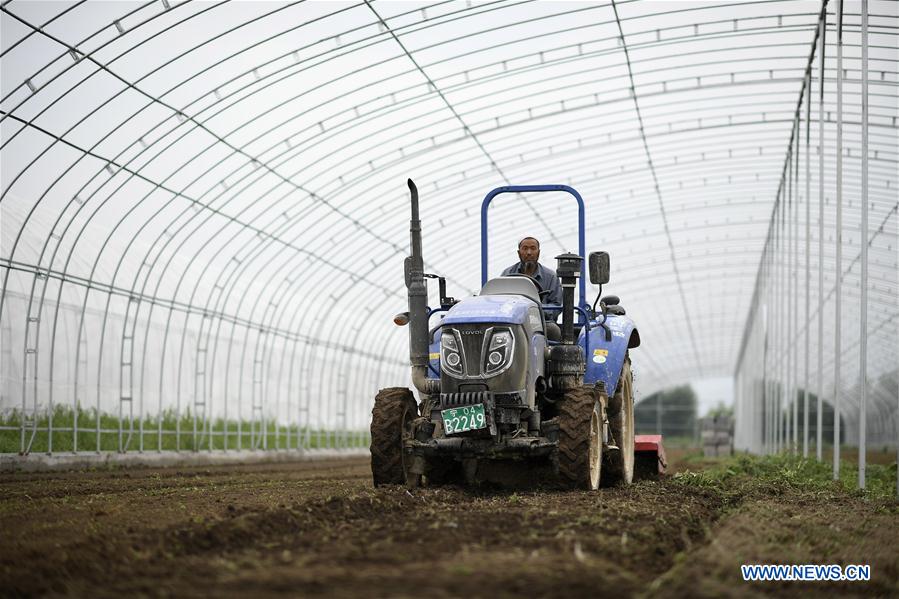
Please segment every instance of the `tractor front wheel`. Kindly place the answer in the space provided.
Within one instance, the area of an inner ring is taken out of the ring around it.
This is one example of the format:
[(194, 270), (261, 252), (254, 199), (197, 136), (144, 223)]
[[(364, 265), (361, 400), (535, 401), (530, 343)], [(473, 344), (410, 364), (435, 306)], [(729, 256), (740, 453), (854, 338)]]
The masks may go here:
[(602, 459), (603, 427), (603, 420), (600, 401), (592, 387), (580, 387), (566, 391), (558, 406), (559, 442), (557, 453), (558, 472), (562, 483), (569, 488), (589, 490), (596, 490), (599, 486)]
[(414, 476), (409, 471), (409, 461), (404, 451), (404, 442), (412, 437), (414, 420), (418, 417), (418, 407), (411, 391), (406, 388), (386, 388), (378, 392), (372, 412), (371, 435), (371, 465), (374, 485), (379, 486), (391, 484), (404, 484), (409, 482), (409, 478)]

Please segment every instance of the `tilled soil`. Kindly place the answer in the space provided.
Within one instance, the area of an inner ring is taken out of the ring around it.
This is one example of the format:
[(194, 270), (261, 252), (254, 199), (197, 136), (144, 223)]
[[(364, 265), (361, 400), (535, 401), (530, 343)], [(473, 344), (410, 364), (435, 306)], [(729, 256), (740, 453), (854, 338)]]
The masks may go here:
[[(471, 597), (520, 596), (572, 597), (653, 595), (688, 596), (818, 593), (891, 595), (899, 591), (899, 509), (894, 501), (871, 502), (860, 497), (818, 498), (785, 488), (758, 490), (739, 496), (667, 479), (602, 490), (598, 493), (446, 487), (408, 491), (400, 487), (373, 488), (367, 459), (324, 462), (183, 469), (1, 475), (0, 480), (0, 596), (66, 595), (257, 596)], [(871, 563), (873, 582), (811, 585), (743, 583), (739, 569), (740, 563)]]

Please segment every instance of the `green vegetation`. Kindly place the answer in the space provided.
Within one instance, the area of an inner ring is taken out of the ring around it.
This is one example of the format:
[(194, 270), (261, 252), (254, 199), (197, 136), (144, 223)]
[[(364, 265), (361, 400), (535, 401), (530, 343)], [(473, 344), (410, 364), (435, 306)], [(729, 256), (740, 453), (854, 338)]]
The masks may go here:
[(889, 499), (896, 496), (897, 465), (868, 464), (866, 468), (866, 490), (857, 489), (858, 471), (856, 465), (848, 462), (842, 462), (839, 481), (832, 480), (832, 468), (830, 463), (787, 454), (763, 456), (741, 454), (722, 460), (707, 470), (682, 472), (674, 475), (674, 481), (680, 484), (708, 489), (720, 494), (729, 502), (737, 503), (748, 495), (780, 495), (789, 490), (811, 493), (817, 496), (835, 496), (840, 493), (873, 498)]
[[(98, 451), (139, 451), (143, 437), (143, 451), (163, 451), (279, 449), (360, 448), (370, 445), (369, 431), (343, 431), (315, 429), (293, 425), (283, 425), (273, 421), (260, 422), (214, 419), (203, 423), (202, 418), (196, 421), (197, 430), (194, 434), (194, 418), (189, 409), (179, 417), (174, 410), (165, 410), (161, 416), (144, 416), (142, 435), (141, 424), (136, 417), (131, 426), (129, 441), (129, 423), (126, 415), (120, 441), (119, 416), (100, 412), (78, 408), (77, 415), (77, 450), (81, 452)], [(76, 420), (76, 412), (69, 406), (56, 406), (52, 412), (52, 453), (72, 452), (75, 448), (75, 435), (73, 431)], [(0, 414), (0, 427), (11, 427), (15, 430), (0, 430), (0, 453), (19, 453), (21, 448), (21, 412), (14, 410), (8, 414)], [(26, 448), (30, 442), (30, 453), (47, 453), (50, 448), (50, 434), (51, 414), (45, 412), (38, 417), (36, 429), (32, 439), (33, 426), (26, 426), (25, 437)]]

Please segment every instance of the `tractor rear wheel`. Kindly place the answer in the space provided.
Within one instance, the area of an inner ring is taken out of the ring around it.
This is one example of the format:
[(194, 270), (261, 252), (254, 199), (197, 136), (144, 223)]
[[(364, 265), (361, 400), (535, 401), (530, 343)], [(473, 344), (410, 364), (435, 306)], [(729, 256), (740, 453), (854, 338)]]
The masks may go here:
[(633, 481), (634, 467), (634, 419), (633, 378), (629, 355), (626, 354), (615, 395), (609, 400), (608, 414), (611, 433), (619, 449), (617, 452), (608, 452), (604, 457), (602, 485), (629, 484)]
[(413, 476), (409, 471), (410, 462), (404, 451), (404, 441), (412, 437), (414, 420), (418, 417), (418, 407), (411, 391), (406, 388), (385, 388), (378, 392), (372, 412), (371, 435), (371, 466), (374, 485), (403, 484), (408, 482), (409, 477)]
[(596, 490), (599, 485), (601, 471), (603, 434), (603, 420), (600, 401), (592, 387), (579, 387), (567, 391), (558, 403), (559, 443), (557, 453), (558, 473), (563, 484), (570, 488), (589, 490)]

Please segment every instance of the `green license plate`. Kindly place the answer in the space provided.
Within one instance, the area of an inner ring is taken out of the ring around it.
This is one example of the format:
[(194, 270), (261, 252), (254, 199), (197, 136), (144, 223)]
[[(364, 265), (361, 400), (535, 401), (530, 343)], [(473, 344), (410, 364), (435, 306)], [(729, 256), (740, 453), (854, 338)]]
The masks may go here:
[(476, 404), (472, 405), (448, 409), (441, 411), (444, 427), (444, 431), (446, 435), (454, 434), (488, 427), (487, 426), (485, 411), (483, 404)]

